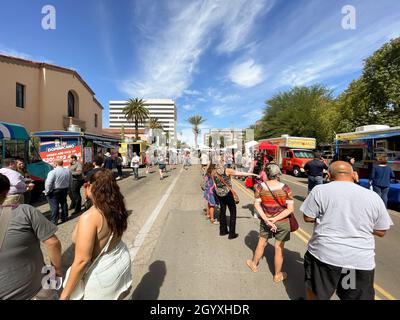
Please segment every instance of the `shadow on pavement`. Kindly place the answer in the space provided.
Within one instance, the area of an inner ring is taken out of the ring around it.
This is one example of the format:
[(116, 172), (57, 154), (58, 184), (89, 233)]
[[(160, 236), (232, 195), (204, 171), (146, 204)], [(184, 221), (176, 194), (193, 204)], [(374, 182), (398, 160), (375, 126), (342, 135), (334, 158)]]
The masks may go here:
[(131, 296), (131, 300), (157, 300), (167, 271), (166, 269), (166, 265), (164, 261), (158, 260), (154, 262), (149, 266), (149, 271), (145, 274)]
[[(290, 300), (295, 300), (304, 299), (305, 295), (304, 274), (303, 259), (299, 252), (295, 252), (285, 248), (284, 251), (284, 260), (283, 271), (287, 273), (288, 277), (283, 283), (285, 287), (287, 293)], [(273, 241), (269, 241), (269, 243), (264, 252), (264, 257), (268, 265), (271, 275), (271, 284), (273, 275), (275, 270), (274, 263), (274, 257), (275, 249), (274, 251)], [(256, 248), (258, 243), (259, 233), (253, 230), (245, 237), (245, 243), (251, 251), (251, 256), (248, 258), (251, 258)], [(259, 268), (262, 267), (261, 263), (263, 259), (260, 262)]]
[(72, 264), (74, 259), (75, 248), (75, 244), (71, 244), (68, 248), (62, 255), (62, 267), (64, 275), (66, 271)]
[(303, 202), (305, 201), (306, 197), (295, 195), (294, 197), (295, 199), (300, 201)]
[(251, 216), (253, 216), (256, 212), (256, 208), (255, 210), (254, 204), (250, 204), (252, 203), (242, 206), (242, 209), (248, 209)]

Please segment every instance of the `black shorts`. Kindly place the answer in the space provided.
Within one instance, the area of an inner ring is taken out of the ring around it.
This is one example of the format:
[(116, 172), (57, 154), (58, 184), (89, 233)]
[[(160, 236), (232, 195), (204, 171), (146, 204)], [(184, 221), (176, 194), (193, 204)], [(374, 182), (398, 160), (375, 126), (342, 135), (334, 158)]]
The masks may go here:
[(305, 286), (315, 294), (318, 300), (329, 300), (335, 292), (341, 300), (374, 300), (375, 295), (374, 284), (374, 270), (352, 270), (327, 264), (320, 261), (307, 251), (304, 257), (305, 281)]

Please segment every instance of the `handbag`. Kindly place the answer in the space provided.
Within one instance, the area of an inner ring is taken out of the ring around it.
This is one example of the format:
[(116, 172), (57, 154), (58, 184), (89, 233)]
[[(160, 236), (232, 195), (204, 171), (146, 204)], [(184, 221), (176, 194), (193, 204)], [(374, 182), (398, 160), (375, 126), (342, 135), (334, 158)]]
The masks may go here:
[[(113, 237), (113, 233), (112, 233), (109, 238), (106, 244), (100, 253), (92, 263), (86, 270), (84, 274), (73, 290), (70, 295), (70, 300), (82, 300), (84, 296), (85, 288), (85, 280), (84, 278), (89, 272), (99, 259), (108, 249), (110, 244)], [(71, 268), (70, 266), (66, 272), (65, 279), (63, 284), (63, 288), (66, 288), (65, 287), (70, 275)]]
[(247, 188), (251, 188), (250, 189), (254, 187), (254, 181), (252, 177), (247, 177), (245, 181), (245, 185)]
[[(238, 195), (221, 176), (217, 174), (219, 180), (221, 180), (225, 185), (232, 193), (234, 198), (235, 204), (239, 204), (240, 200)], [(215, 185), (215, 182), (214, 183)]]
[[(299, 225), (297, 220), (294, 214), (292, 213), (287, 217), (289, 218), (290, 230), (292, 232), (294, 232), (298, 230), (299, 229)], [(266, 182), (265, 184), (272, 195), (276, 203), (278, 203), (282, 208), (287, 209), (287, 206), (284, 206), (279, 202), (274, 193), (270, 188)]]

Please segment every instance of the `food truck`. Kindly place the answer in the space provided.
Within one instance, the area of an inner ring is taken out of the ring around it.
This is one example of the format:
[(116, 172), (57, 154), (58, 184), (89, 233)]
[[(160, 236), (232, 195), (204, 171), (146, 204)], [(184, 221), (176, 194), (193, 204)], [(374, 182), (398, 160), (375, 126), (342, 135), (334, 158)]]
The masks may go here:
[[(378, 163), (384, 157), (388, 160), (388, 165), (392, 168), (396, 176), (396, 180), (400, 180), (400, 127), (391, 127), (383, 125), (369, 125), (356, 128), (355, 132), (337, 134), (335, 140), (336, 158), (344, 161), (348, 157), (355, 158), (355, 168), (358, 172), (360, 178), (360, 184), (369, 188), (369, 176), (373, 165)], [(400, 204), (400, 184), (393, 183), (390, 188), (389, 195), (389, 202)]]
[(20, 158), (24, 160), (28, 174), (29, 174), (35, 186), (32, 192), (32, 198), (36, 198), (44, 188), (44, 182), (48, 173), (52, 170), (51, 166), (42, 160), (26, 129), (22, 125), (0, 122), (0, 168), (1, 166), (2, 159), (9, 158)]
[(305, 173), (304, 166), (305, 164), (314, 158), (314, 150), (316, 147), (316, 138), (294, 137), (287, 135), (280, 136), (282, 137), (260, 140), (258, 146), (259, 150), (265, 150), (269, 155), (273, 156), (276, 162), (284, 172), (288, 172), (297, 177)]
[(140, 158), (140, 166), (144, 165), (145, 163), (145, 152), (148, 146), (147, 142), (143, 141), (138, 141), (136, 142), (125, 142), (121, 143), (119, 150), (123, 159), (123, 166), (128, 167), (130, 166), (131, 159), (133, 158), (133, 153), (136, 152), (136, 153)]
[(41, 158), (47, 163), (51, 163), (58, 159), (62, 159), (64, 162), (64, 166), (69, 166), (69, 160), (71, 155), (76, 155), (79, 162), (80, 160), (83, 164), (92, 163), (95, 156), (103, 156), (106, 152), (115, 153), (119, 147), (119, 139), (109, 136), (86, 133), (78, 131), (43, 131), (39, 132), (33, 132), (32, 137), (39, 139), (39, 150)]

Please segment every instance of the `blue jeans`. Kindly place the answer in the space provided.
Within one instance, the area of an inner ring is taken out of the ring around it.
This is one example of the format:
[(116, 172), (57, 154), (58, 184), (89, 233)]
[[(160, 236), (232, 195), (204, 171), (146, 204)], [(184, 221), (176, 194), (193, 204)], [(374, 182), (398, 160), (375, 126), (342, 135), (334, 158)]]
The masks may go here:
[(323, 177), (321, 176), (308, 176), (308, 191), (311, 192), (313, 188), (317, 185), (319, 185), (323, 184)]
[(387, 209), (388, 203), (388, 199), (389, 187), (385, 187), (373, 186), (373, 190), (381, 197)]
[(139, 168), (138, 167), (134, 167), (133, 170), (134, 174), (134, 178), (137, 179), (139, 179)]
[(61, 219), (64, 223), (68, 218), (68, 206), (67, 201), (68, 189), (56, 189), (47, 196), (51, 211), (51, 222), (52, 222), (56, 225), (57, 225), (59, 218), (60, 213), (59, 210), (60, 205), (61, 207)]

